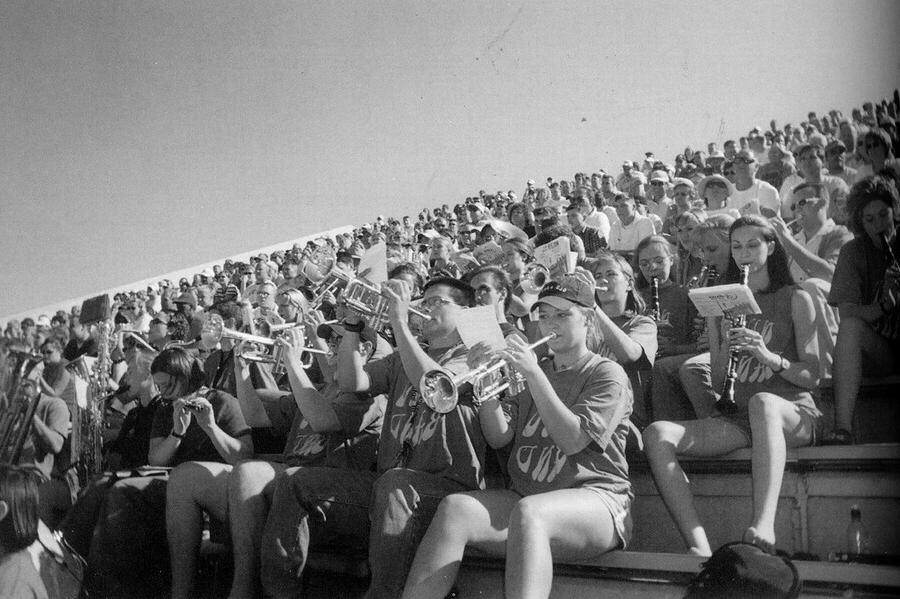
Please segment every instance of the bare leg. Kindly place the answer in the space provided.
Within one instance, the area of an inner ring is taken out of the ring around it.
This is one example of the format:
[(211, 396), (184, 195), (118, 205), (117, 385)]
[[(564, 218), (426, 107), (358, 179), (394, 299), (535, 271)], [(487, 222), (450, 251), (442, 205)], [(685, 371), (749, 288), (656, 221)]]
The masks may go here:
[(852, 432), (852, 422), (855, 405), (864, 370), (863, 364), (865, 358), (867, 370), (874, 372), (883, 372), (894, 367), (894, 357), (889, 344), (871, 328), (869, 324), (858, 318), (848, 317), (841, 320), (834, 352), (834, 369), (833, 374), (836, 418), (835, 427)]
[(620, 542), (612, 515), (601, 497), (589, 489), (565, 489), (525, 497), (518, 502), (509, 518), (509, 537), (507, 543), (506, 576), (506, 598), (549, 598), (552, 585), (554, 559), (583, 559), (604, 553), (619, 546)]
[(775, 516), (783, 478), (787, 446), (794, 447), (807, 445), (811, 442), (814, 420), (791, 402), (771, 393), (758, 393), (749, 399), (748, 407), (753, 438), (752, 454), (753, 504), (753, 521), (744, 538), (770, 552), (775, 547)]
[(403, 599), (445, 597), (453, 586), (466, 545), (474, 545), (483, 550), (498, 555), (504, 555), (507, 535), (509, 514), (521, 497), (509, 490), (492, 490), (467, 493), (452, 494), (443, 499), (416, 553), (403, 594)]
[(226, 487), (231, 465), (207, 462), (186, 462), (172, 471), (167, 487), (166, 504), (166, 527), (170, 551), (172, 575), (172, 599), (184, 599), (194, 596), (194, 575), (202, 535), (203, 511), (207, 511), (215, 518), (224, 520), (226, 516)]
[(261, 592), (259, 577), (260, 544), (274, 489), (272, 484), (277, 474), (285, 470), (281, 464), (259, 461), (245, 461), (235, 466), (228, 482), (228, 508), (234, 563), (234, 574), (230, 597), (234, 598), (259, 596)]
[(706, 418), (714, 414), (717, 397), (712, 387), (710, 356), (708, 351), (689, 358), (679, 367), (678, 374), (682, 387), (691, 404), (697, 419)]
[(655, 422), (643, 431), (644, 448), (657, 487), (690, 552), (705, 556), (711, 555), (711, 548), (695, 508), (689, 482), (677, 459), (677, 455), (704, 456), (722, 455), (739, 448), (748, 446), (749, 442), (744, 433), (737, 427), (725, 420), (708, 418), (703, 420), (680, 422)]

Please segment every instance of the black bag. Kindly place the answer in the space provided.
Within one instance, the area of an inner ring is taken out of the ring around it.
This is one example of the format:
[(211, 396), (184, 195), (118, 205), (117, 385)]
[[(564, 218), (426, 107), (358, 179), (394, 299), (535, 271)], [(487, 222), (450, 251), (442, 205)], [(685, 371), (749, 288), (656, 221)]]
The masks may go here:
[(775, 555), (766, 552), (754, 545), (741, 542), (733, 542), (722, 546), (704, 563), (701, 571), (689, 584), (685, 599), (708, 599), (726, 597), (733, 599), (793, 599), (798, 597), (801, 589), (801, 582), (796, 567), (783, 551)]

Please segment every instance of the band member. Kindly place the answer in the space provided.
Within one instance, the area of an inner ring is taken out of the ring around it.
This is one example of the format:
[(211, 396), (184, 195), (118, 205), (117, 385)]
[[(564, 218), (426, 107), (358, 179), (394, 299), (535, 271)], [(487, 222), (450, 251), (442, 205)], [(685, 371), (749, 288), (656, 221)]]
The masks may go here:
[[(314, 385), (303, 366), (304, 335), (297, 329), (290, 329), (278, 342), (284, 346), (284, 360), (291, 391), (262, 406), (276, 431), (287, 434), (282, 463), (251, 460), (235, 465), (212, 462), (188, 462), (173, 470), (168, 488), (166, 521), (172, 568), (172, 598), (195, 596), (194, 571), (201, 540), (204, 511), (230, 526), (234, 557), (234, 576), (231, 597), (258, 597), (259, 545), (277, 475), (283, 471), (291, 473), (304, 466), (321, 466), (372, 471), (384, 404), (383, 396), (374, 400), (369, 394), (342, 393), (334, 381), (324, 385)], [(307, 334), (319, 336), (329, 343), (332, 353), (327, 359), (335, 367), (337, 345), (345, 330), (337, 325), (320, 325), (309, 319)], [(367, 359), (372, 356), (378, 344), (377, 334), (368, 327), (361, 334), (357, 350)]]
[(650, 421), (643, 400), (644, 395), (643, 386), (653, 365), (657, 351), (657, 327), (653, 319), (643, 314), (645, 307), (643, 299), (636, 289), (634, 271), (625, 258), (609, 250), (601, 250), (597, 257), (584, 261), (584, 268), (591, 273), (596, 281), (595, 299), (596, 305), (592, 331), (588, 338), (588, 346), (592, 351), (617, 362), (624, 367), (630, 378), (636, 400), (632, 419), (642, 426)]
[(372, 576), (368, 596), (372, 598), (395, 598), (399, 596), (416, 548), (441, 499), (450, 493), (482, 488), (485, 443), (470, 395), (465, 394), (448, 413), (440, 413), (425, 404), (418, 388), (426, 372), (439, 371), (454, 377), (467, 372), (466, 350), (455, 327), (461, 310), (474, 304), (472, 288), (453, 278), (436, 278), (425, 285), (422, 307), (430, 313), (421, 330), (428, 349), (419, 346), (408, 325), (409, 287), (398, 281), (387, 281), (381, 291), (390, 301), (389, 317), (397, 343), (397, 352), (366, 364), (355, 350), (363, 324), (348, 316), (339, 352), (338, 381), (343, 391), (389, 395), (378, 450), (377, 473), (323, 468), (302, 468), (292, 474), (279, 477), (263, 535), (261, 576), (264, 590), (274, 597), (296, 596), (309, 547), (338, 539), (348, 550), (368, 548)]
[(749, 266), (748, 284), (763, 313), (748, 316), (745, 327), (734, 327), (717, 319), (709, 325), (714, 389), (722, 389), (729, 352), (739, 352), (735, 397), (739, 410), (736, 415), (677, 422), (657, 421), (643, 431), (645, 450), (658, 488), (690, 551), (700, 555), (711, 555), (711, 549), (693, 503), (688, 481), (677, 460), (677, 456), (717, 456), (745, 447), (752, 447), (753, 517), (743, 539), (771, 551), (775, 544), (775, 514), (782, 480), (787, 448), (808, 445), (814, 441), (819, 412), (808, 389), (817, 387), (819, 379), (818, 347), (812, 302), (808, 294), (793, 284), (784, 250), (770, 224), (762, 217), (750, 215), (736, 220), (730, 230), (731, 260), (725, 281), (737, 282), (740, 267)]
[[(223, 462), (233, 464), (252, 455), (253, 447), (250, 433), (235, 397), (220, 391), (199, 394), (205, 377), (199, 363), (182, 348), (170, 348), (161, 352), (151, 364), (151, 374), (163, 402), (155, 413), (151, 433), (148, 461), (151, 466), (172, 467), (188, 461)], [(165, 468), (151, 475), (127, 478), (117, 482), (110, 488), (92, 540), (88, 565), (87, 583), (92, 592), (101, 596), (124, 597), (152, 595), (169, 586), (168, 561), (165, 531), (167, 472)]]
[(453, 494), (444, 499), (418, 550), (403, 597), (445, 597), (453, 584), (466, 546), (506, 558), (506, 596), (548, 597), (550, 593), (554, 559), (583, 559), (626, 546), (630, 533), (630, 505), (632, 497), (624, 451), (632, 400), (631, 384), (621, 366), (590, 351), (586, 344), (594, 314), (593, 280), (582, 274), (566, 275), (560, 283), (550, 282), (542, 291), (536, 304), (541, 334), (555, 336), (548, 341), (554, 356), (540, 364), (531, 347), (514, 338), (502, 357), (524, 375), (528, 387), (502, 409), (496, 397), (481, 403), (479, 418), (486, 439), (495, 449), (513, 443), (508, 466), (511, 479), (510, 488)]

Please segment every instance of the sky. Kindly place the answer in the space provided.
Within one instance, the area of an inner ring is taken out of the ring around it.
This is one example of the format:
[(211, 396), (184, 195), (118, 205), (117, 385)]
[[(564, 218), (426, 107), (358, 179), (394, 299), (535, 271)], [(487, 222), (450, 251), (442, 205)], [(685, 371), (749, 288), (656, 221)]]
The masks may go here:
[(705, 150), (706, 142), (735, 138), (770, 121), (800, 123), (810, 110), (848, 109), (889, 96), (900, 81), (900, 51), (896, 39), (900, 2), (883, 1), (555, 2), (311, 2), (187, 2), (6, 0), (0, 4), (0, 242), (0, 320), (19, 313), (333, 228), (458, 202), (482, 189), (523, 191), (526, 179), (571, 178), (575, 171), (611, 170), (649, 150), (669, 161), (687, 145)]

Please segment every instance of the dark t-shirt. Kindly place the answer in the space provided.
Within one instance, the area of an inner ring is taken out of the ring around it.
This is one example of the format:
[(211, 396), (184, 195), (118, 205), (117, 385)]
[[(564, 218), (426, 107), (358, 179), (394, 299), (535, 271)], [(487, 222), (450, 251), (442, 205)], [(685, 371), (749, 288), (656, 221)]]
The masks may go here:
[[(378, 471), (382, 472), (399, 465), (398, 461), (406, 443), (409, 448), (404, 467), (437, 475), (457, 482), (469, 489), (484, 488), (483, 464), (486, 446), (470, 392), (463, 391), (456, 407), (446, 414), (437, 413), (426, 406), (417, 390), (409, 383), (398, 351), (380, 360), (370, 362), (364, 367), (371, 380), (370, 393), (375, 394), (386, 394), (388, 398), (378, 450)], [(428, 352), (445, 370), (456, 375), (468, 371), (465, 346), (459, 344), (450, 351)]]
[(121, 467), (126, 468), (134, 468), (148, 464), (149, 442), (155, 414), (162, 402), (155, 397), (147, 406), (137, 405), (129, 411), (124, 420), (118, 436), (110, 445), (110, 450), (121, 455)]
[[(660, 286), (659, 292), (660, 314), (657, 324), (657, 338), (667, 337), (675, 344), (681, 345), (691, 343), (692, 317), (690, 307), (692, 303), (685, 288), (673, 284), (664, 287)], [(650, 287), (641, 291), (649, 310), (652, 309)]]
[[(218, 452), (210, 439), (197, 422), (193, 417), (180, 444), (168, 466), (175, 466), (188, 461), (201, 461), (224, 462), (223, 458)], [(235, 397), (221, 391), (214, 391), (207, 397), (213, 407), (216, 423), (225, 433), (234, 438), (239, 438), (252, 432), (246, 422)], [(150, 438), (164, 438), (173, 431), (173, 403), (165, 402), (155, 411)]]
[(382, 395), (374, 397), (367, 394), (341, 392), (335, 383), (323, 387), (320, 391), (330, 403), (341, 425), (341, 430), (330, 433), (316, 433), (301, 413), (293, 396), (289, 394), (280, 397), (276, 403), (275, 409), (269, 412), (273, 430), (277, 436), (289, 429), (283, 455), (285, 466), (320, 466), (366, 470), (374, 470), (378, 437), (380, 433), (386, 398)]

